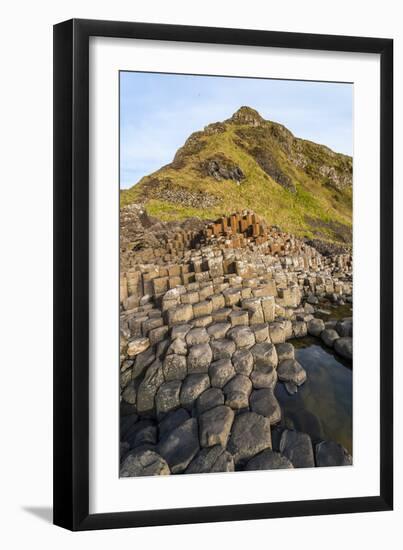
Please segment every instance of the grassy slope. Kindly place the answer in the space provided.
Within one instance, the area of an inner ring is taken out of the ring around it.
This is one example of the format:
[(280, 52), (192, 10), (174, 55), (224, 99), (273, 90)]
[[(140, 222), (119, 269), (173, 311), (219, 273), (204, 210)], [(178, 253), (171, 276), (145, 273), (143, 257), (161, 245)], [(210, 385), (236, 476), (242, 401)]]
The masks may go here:
[[(146, 199), (147, 212), (163, 220), (183, 219), (192, 216), (205, 219), (212, 218), (245, 208), (253, 210), (266, 218), (269, 223), (278, 225), (283, 229), (301, 236), (318, 236), (331, 240), (340, 240), (338, 232), (334, 230), (334, 224), (341, 224), (347, 231), (351, 229), (352, 219), (352, 187), (340, 191), (328, 186), (324, 177), (318, 177), (316, 169), (324, 162), (329, 162), (328, 150), (310, 142), (296, 139), (299, 151), (309, 159), (308, 167), (303, 170), (290, 161), (287, 152), (275, 138), (265, 138), (265, 145), (283, 172), (290, 177), (296, 188), (296, 193), (292, 193), (280, 185), (262, 170), (245, 146), (245, 140), (240, 142), (238, 131), (244, 129), (253, 134), (249, 125), (226, 124), (226, 132), (198, 136), (198, 141), (204, 141), (204, 146), (200, 152), (186, 156), (184, 165), (178, 169), (168, 165), (141, 180), (137, 185), (121, 193), (121, 205)], [(174, 187), (206, 193), (219, 198), (219, 204), (206, 210), (184, 206), (153, 198), (143, 194), (150, 179), (170, 178)], [(215, 157), (220, 152), (241, 168), (245, 176), (240, 185), (232, 180), (216, 181), (213, 177), (201, 175), (199, 168), (199, 163), (208, 158)], [(342, 162), (346, 157), (333, 155), (332, 163)], [(259, 136), (259, 146), (263, 142)], [(315, 175), (309, 176), (309, 171)]]

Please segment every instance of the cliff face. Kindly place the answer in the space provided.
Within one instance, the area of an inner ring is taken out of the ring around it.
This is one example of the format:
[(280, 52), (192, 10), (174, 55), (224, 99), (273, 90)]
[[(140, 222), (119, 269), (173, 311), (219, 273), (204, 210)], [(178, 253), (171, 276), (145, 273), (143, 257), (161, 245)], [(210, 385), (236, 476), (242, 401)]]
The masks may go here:
[(265, 217), (269, 222), (297, 235), (339, 242), (351, 243), (352, 216), (352, 158), (335, 152), (324, 146), (295, 137), (288, 129), (277, 123), (263, 119), (259, 113), (250, 107), (242, 107), (226, 121), (209, 124), (201, 131), (193, 133), (175, 155), (171, 163), (143, 178), (131, 188), (121, 192), (121, 206), (136, 203), (144, 205), (149, 214), (164, 221), (181, 220), (190, 217), (209, 219), (241, 209), (250, 209)]

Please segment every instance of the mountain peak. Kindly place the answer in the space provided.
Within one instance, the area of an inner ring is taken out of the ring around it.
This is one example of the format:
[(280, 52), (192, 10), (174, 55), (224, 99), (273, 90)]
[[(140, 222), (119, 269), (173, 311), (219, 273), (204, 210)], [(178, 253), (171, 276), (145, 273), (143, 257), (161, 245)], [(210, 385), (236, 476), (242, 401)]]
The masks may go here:
[(232, 116), (228, 121), (239, 124), (246, 124), (254, 126), (258, 126), (265, 122), (263, 118), (258, 112), (258, 111), (248, 106), (241, 106)]

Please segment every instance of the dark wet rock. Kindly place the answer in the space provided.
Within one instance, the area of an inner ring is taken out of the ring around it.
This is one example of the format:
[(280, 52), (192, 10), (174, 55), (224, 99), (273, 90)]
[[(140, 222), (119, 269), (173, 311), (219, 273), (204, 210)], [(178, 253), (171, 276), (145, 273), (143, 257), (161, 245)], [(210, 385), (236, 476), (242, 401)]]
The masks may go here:
[(173, 380), (168, 382), (163, 383), (158, 390), (155, 400), (157, 416), (160, 417), (165, 414), (180, 407), (180, 398), (179, 400), (181, 385), (182, 384), (180, 380)]
[(213, 387), (208, 389), (201, 394), (197, 399), (195, 403), (195, 411), (197, 415), (199, 415), (213, 408), (224, 404), (224, 395), (222, 391), (218, 388)]
[[(177, 354), (172, 354), (165, 357), (163, 364), (163, 371), (164, 377), (166, 381), (177, 380), (183, 380), (187, 375), (187, 361), (185, 356)], [(178, 339), (174, 341), (179, 341)]]
[(344, 358), (351, 361), (352, 360), (353, 350), (353, 341), (351, 337), (344, 336), (346, 337), (341, 337), (337, 340), (335, 341), (334, 346), (335, 351)]
[(294, 467), (295, 468), (315, 467), (314, 457), (311, 439), (308, 434), (294, 431), (292, 430), (284, 430), (281, 437), (280, 444), (280, 453), (290, 460)]
[(313, 294), (310, 294), (307, 299), (308, 304), (315, 305), (317, 305), (319, 302), (318, 298)]
[(313, 336), (318, 337), (321, 335), (322, 331), (326, 330), (325, 329), (325, 324), (323, 320), (321, 319), (313, 318), (315, 319), (310, 320), (307, 325), (308, 333)]
[(233, 472), (235, 468), (234, 461), (232, 455), (227, 451), (223, 451), (218, 458), (211, 469), (211, 473), (228, 472)]
[(335, 328), (338, 333), (341, 337), (352, 337), (353, 331), (353, 323), (351, 318), (349, 318), (342, 320), (338, 321)]
[(306, 372), (300, 364), (299, 362), (294, 359), (287, 359), (280, 363), (277, 369), (277, 374), (280, 381), (287, 382), (291, 382), (298, 386), (304, 383), (306, 379)]
[(156, 360), (148, 369), (145, 376), (138, 389), (137, 400), (137, 409), (139, 413), (144, 413), (151, 412), (154, 408), (154, 401), (157, 391), (164, 381), (163, 369), (160, 361)]
[(190, 418), (171, 432), (164, 438), (160, 441), (158, 449), (161, 456), (165, 459), (169, 466), (172, 473), (180, 473), (184, 471), (199, 451), (198, 426), (198, 421), (194, 418)]
[(284, 385), (288, 394), (291, 395), (293, 395), (297, 393), (298, 391), (298, 386), (293, 382), (285, 382)]
[(248, 376), (238, 374), (234, 377), (225, 385), (224, 390), (225, 400), (225, 404), (236, 410), (248, 408), (249, 404), (249, 396), (252, 390), (252, 384)]
[(232, 363), (236, 372), (244, 375), (249, 376), (252, 371), (253, 367), (253, 356), (249, 349), (240, 349), (236, 350), (232, 357)]
[(131, 449), (138, 447), (142, 445), (155, 445), (157, 442), (157, 427), (155, 422), (151, 419), (145, 419), (139, 421), (130, 428), (127, 432), (124, 439), (129, 445)]
[(154, 451), (150, 450), (143, 450), (141, 451), (133, 451), (126, 456), (122, 464), (120, 471), (120, 476), (123, 477), (145, 476), (162, 475), (170, 475), (170, 470), (168, 464), (161, 456)]
[(169, 347), (170, 343), (170, 339), (163, 339), (157, 343), (156, 350), (156, 357), (162, 360), (165, 356)]
[(322, 441), (315, 446), (315, 454), (316, 462), (317, 466), (321, 467), (332, 466), (343, 466), (352, 464), (352, 457), (344, 447), (337, 443), (333, 441)]
[(220, 405), (203, 413), (199, 418), (200, 443), (202, 447), (210, 447), (216, 445), (220, 445), (225, 448), (226, 447), (231, 428), (234, 418), (234, 412), (229, 406)]
[(132, 405), (136, 404), (137, 397), (138, 383), (136, 380), (131, 380), (126, 386), (123, 392), (122, 391), (122, 396), (123, 400)]
[(222, 359), (230, 359), (235, 351), (236, 347), (234, 341), (227, 339), (217, 339), (211, 341), (210, 345), (213, 353), (213, 360), (216, 361)]
[(181, 408), (169, 413), (163, 417), (159, 424), (159, 435), (160, 439), (164, 438), (166, 435), (174, 430), (190, 418), (189, 412), (183, 408)]
[(321, 334), (321, 338), (325, 345), (331, 348), (333, 347), (335, 342), (339, 337), (338, 333), (333, 329), (325, 329)]
[(279, 363), (284, 360), (289, 359), (294, 359), (295, 357), (295, 351), (294, 346), (290, 343), (283, 343), (275, 345), (278, 359), (278, 363)]
[(213, 359), (213, 355), (212, 350), (209, 344), (205, 343), (206, 344), (198, 344), (193, 346), (189, 349), (189, 353), (187, 359), (188, 374), (195, 373), (204, 373), (208, 371), (208, 368)]
[(209, 368), (209, 374), (212, 386), (216, 388), (223, 388), (236, 374), (235, 370), (230, 359), (221, 359), (212, 363)]
[(252, 458), (246, 465), (245, 470), (251, 471), (256, 470), (286, 469), (290, 469), (294, 467), (293, 466), (289, 459), (277, 452), (275, 452), (269, 449), (266, 449)]
[(228, 443), (227, 450), (233, 455), (235, 464), (243, 463), (265, 449), (271, 448), (271, 434), (270, 423), (268, 419), (253, 412), (246, 412), (236, 416)]
[(186, 408), (191, 409), (194, 401), (207, 389), (210, 387), (210, 380), (208, 374), (191, 374), (187, 376), (182, 385), (180, 395), (180, 402), (182, 406)]
[(271, 372), (273, 368), (277, 368), (278, 360), (276, 348), (273, 344), (267, 342), (263, 343), (255, 344), (250, 350), (253, 356), (254, 360), (254, 370), (264, 373)]
[(128, 431), (134, 426), (138, 419), (138, 415), (136, 414), (131, 414), (124, 416), (120, 415), (120, 439), (123, 440)]
[(277, 424), (281, 419), (281, 409), (279, 404), (274, 394), (272, 389), (267, 388), (253, 391), (250, 397), (250, 407), (252, 411), (268, 418), (271, 424)]

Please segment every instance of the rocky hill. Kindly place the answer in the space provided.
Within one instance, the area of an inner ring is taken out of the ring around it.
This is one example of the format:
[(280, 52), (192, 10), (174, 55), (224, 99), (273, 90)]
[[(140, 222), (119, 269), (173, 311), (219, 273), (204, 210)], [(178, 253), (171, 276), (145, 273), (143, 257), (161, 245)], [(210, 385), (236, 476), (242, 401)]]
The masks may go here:
[(352, 236), (352, 157), (334, 152), (325, 146), (297, 138), (285, 127), (277, 123), (263, 119), (259, 113), (250, 107), (242, 107), (227, 120), (210, 124), (201, 131), (193, 133), (177, 152), (172, 162), (142, 179), (130, 189), (121, 191), (121, 205), (138, 204), (144, 206), (149, 215), (163, 221), (178, 221), (190, 218), (211, 219), (243, 209), (250, 209), (285, 231), (310, 238), (350, 244)]

